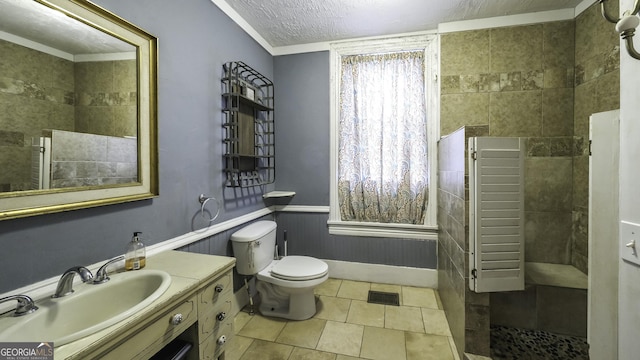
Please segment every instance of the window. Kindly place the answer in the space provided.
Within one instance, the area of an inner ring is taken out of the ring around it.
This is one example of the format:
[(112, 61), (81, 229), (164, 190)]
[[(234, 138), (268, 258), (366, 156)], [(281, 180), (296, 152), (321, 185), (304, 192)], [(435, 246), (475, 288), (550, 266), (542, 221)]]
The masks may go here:
[(437, 49), (435, 36), (423, 35), (383, 40), (334, 44), (331, 49), (332, 90), (331, 97), (331, 198), (329, 228), (333, 234), (424, 238), (435, 229), (435, 174), (438, 121), (438, 95), (435, 77), (437, 73)]

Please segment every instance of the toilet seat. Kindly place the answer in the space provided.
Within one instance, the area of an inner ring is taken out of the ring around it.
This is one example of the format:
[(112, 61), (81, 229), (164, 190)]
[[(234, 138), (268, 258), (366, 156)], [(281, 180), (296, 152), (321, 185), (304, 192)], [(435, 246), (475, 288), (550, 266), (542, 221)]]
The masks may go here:
[(300, 281), (311, 280), (323, 277), (328, 273), (328, 265), (324, 262), (313, 257), (301, 256), (286, 256), (272, 266), (269, 273), (275, 278), (292, 281)]

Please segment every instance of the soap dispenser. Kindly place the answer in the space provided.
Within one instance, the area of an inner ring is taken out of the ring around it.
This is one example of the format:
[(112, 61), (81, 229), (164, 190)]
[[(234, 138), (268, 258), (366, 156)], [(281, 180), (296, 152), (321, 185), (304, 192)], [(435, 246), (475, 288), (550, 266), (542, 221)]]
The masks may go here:
[(146, 264), (146, 253), (144, 244), (139, 240), (139, 235), (142, 232), (134, 232), (131, 242), (128, 245), (127, 250), (125, 256), (125, 270), (137, 270), (143, 268)]

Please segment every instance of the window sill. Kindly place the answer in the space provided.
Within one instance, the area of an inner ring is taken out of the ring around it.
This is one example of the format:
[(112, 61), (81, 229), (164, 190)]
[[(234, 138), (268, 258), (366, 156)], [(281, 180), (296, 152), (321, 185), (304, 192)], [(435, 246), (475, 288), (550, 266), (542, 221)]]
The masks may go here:
[(329, 233), (333, 235), (359, 236), (366, 237), (403, 238), (431, 240), (437, 240), (438, 231), (437, 226), (416, 225), (406, 224), (374, 223), (358, 222), (335, 221), (327, 221), (329, 229)]

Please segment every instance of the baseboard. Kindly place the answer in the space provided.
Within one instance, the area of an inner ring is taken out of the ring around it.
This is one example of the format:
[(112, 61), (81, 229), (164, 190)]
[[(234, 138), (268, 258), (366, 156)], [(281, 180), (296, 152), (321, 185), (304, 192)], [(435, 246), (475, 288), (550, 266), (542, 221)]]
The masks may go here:
[[(425, 287), (437, 289), (438, 285), (437, 269), (429, 269), (397, 266), (328, 260), (323, 260), (329, 265), (329, 277), (338, 279), (391, 284), (408, 286)], [(234, 316), (250, 303), (245, 286), (234, 293), (234, 300), (232, 312)], [(253, 288), (252, 293), (256, 294)]]
[(426, 287), (438, 289), (438, 277), (436, 269), (417, 268), (387, 265), (362, 263), (331, 260), (324, 260), (329, 266), (329, 277), (348, 280), (384, 283), (409, 286)]

